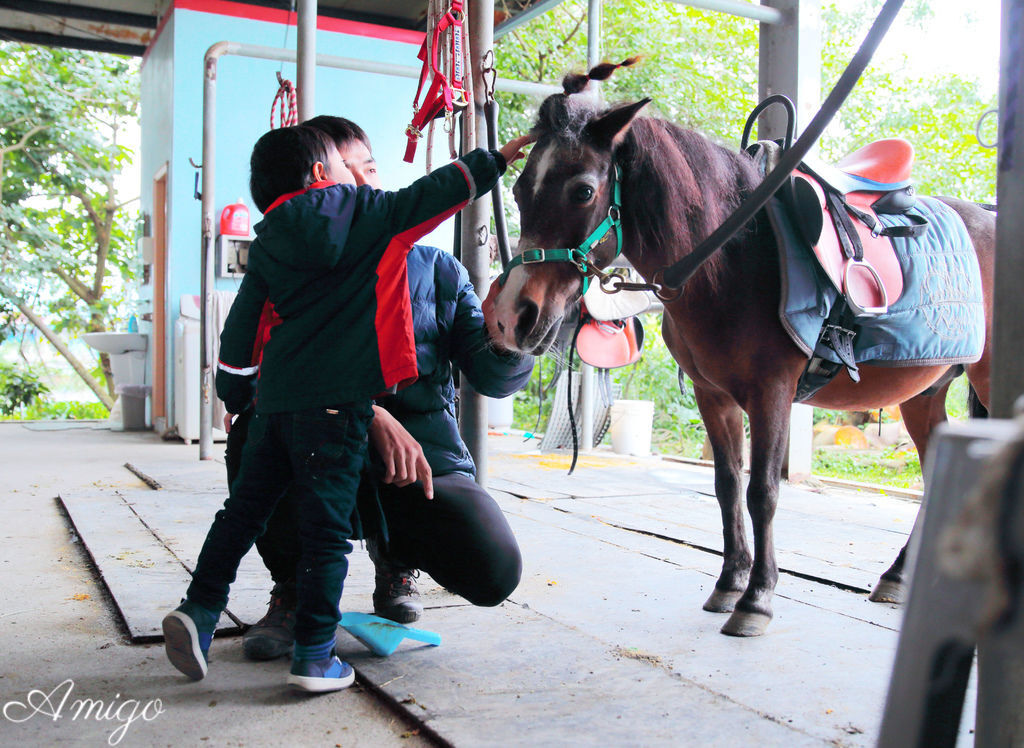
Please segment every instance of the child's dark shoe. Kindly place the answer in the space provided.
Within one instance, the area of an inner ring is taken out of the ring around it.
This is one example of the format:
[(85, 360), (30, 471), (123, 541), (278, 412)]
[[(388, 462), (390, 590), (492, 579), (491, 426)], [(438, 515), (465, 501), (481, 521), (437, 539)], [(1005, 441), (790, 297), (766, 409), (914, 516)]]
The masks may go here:
[(194, 680), (200, 680), (206, 675), (208, 667), (208, 650), (220, 615), (187, 600), (163, 619), (162, 625), (165, 641), (165, 650), (169, 660), (178, 670)]

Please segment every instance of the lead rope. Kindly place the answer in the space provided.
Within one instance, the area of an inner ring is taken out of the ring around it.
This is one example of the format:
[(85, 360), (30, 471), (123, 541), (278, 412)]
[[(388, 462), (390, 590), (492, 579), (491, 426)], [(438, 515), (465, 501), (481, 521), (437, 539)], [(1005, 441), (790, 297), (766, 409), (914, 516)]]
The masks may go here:
[(567, 475), (572, 475), (576, 467), (579, 453), (579, 442), (575, 419), (572, 394), (572, 376), (573, 362), (576, 346), (577, 338), (584, 322), (584, 315), (582, 309), (569, 348), (569, 356), (567, 368), (567, 394), (568, 414), (573, 444), (573, 458)]

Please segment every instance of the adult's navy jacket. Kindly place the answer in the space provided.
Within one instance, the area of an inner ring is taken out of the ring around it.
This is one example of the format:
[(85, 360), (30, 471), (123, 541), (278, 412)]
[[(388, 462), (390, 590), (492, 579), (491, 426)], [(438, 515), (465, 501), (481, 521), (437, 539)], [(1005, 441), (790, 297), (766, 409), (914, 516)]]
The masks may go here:
[[(218, 394), (232, 413), (246, 406), (251, 395), (249, 375), (260, 371), (256, 412), (280, 412), (369, 400), (372, 396), (410, 383), (418, 376), (406, 259), (414, 241), (462, 208), (471, 199), (487, 193), (506, 168), (501, 154), (479, 149), (394, 193), (322, 182), (276, 200), (255, 228), (257, 236), (250, 249), (248, 269), (222, 331), (217, 381)], [(260, 317), (267, 300), (281, 320), (262, 349), (262, 363), (252, 365)]]
[(452, 256), (436, 248), (417, 244), (407, 257), (408, 278), (414, 330), (416, 358), (419, 376), (413, 384), (395, 394), (377, 399), (377, 404), (391, 412), (421, 446), (433, 473), (437, 476), (459, 471), (473, 476), (476, 468), (459, 432), (455, 416), (455, 390), (452, 377), (453, 363), (477, 391), (489, 397), (504, 397), (521, 389), (530, 377), (534, 362), (533, 356), (498, 353), (490, 344), (479, 299), (470, 282), (466, 269)]

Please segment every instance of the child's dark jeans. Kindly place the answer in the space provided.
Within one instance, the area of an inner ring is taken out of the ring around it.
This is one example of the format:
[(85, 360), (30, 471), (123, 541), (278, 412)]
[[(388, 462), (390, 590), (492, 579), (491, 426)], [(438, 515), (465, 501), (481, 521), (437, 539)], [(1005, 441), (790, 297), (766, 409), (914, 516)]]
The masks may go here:
[(234, 580), (240, 562), (262, 531), (280, 497), (290, 485), (299, 513), (299, 532), (302, 552), (296, 576), (298, 603), (295, 632), (297, 644), (312, 645), (332, 640), (340, 617), (338, 606), (347, 572), (347, 555), (350, 551), (351, 520), (366, 449), (366, 434), (373, 415), (370, 402), (298, 411), (255, 415), (251, 420), (238, 475), (232, 483), (228, 500), (217, 514), (201, 551), (188, 593), (188, 599), (217, 612), (226, 606), (229, 586)]

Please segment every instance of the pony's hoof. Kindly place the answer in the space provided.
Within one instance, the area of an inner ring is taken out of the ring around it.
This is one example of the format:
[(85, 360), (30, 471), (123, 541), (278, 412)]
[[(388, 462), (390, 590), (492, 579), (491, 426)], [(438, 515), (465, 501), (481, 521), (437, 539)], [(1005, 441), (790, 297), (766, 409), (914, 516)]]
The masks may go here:
[(868, 599), (872, 602), (882, 603), (901, 604), (905, 601), (905, 590), (902, 583), (889, 580), (883, 578), (879, 580)]
[(760, 636), (764, 634), (772, 617), (762, 613), (755, 613), (735, 610), (722, 628), (721, 633), (731, 636), (744, 637)]
[(704, 611), (720, 613), (731, 613), (735, 608), (736, 603), (742, 595), (742, 591), (722, 591), (715, 588), (703, 606)]

